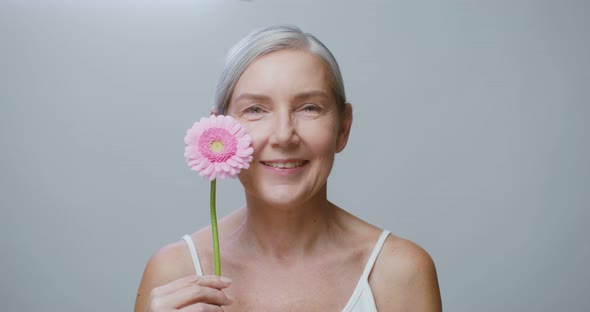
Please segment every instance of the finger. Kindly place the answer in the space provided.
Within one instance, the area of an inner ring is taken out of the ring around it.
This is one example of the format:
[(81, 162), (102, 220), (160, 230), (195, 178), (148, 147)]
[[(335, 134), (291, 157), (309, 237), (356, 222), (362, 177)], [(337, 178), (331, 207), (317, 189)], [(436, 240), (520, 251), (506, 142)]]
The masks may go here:
[(164, 296), (168, 295), (197, 282), (201, 277), (196, 275), (190, 275), (185, 277), (175, 280), (169, 283), (159, 287), (153, 289), (151, 293), (152, 297), (157, 297)]
[(187, 312), (222, 312), (223, 310), (220, 306), (208, 304), (206, 303), (197, 303), (199, 304), (194, 304), (183, 308), (178, 310), (178, 311)]
[(185, 277), (178, 279), (170, 283), (153, 289), (151, 293), (152, 297), (156, 297), (165, 296), (176, 292), (184, 288), (188, 287), (192, 285), (200, 285), (220, 289), (227, 288), (230, 284), (231, 280), (227, 278), (222, 278), (214, 275), (204, 276), (190, 275)]
[(192, 284), (173, 293), (156, 297), (152, 299), (152, 305), (154, 309), (169, 310), (170, 308), (179, 309), (197, 303), (206, 303), (216, 305), (228, 305), (232, 303), (232, 300), (227, 297), (221, 290), (195, 284)]
[(174, 305), (178, 308), (180, 308), (190, 304), (199, 303), (205, 303), (217, 305), (228, 305), (232, 303), (232, 300), (223, 292), (221, 290), (198, 285), (194, 285), (184, 288), (169, 296), (173, 300), (178, 304)]
[(222, 289), (229, 287), (231, 284), (231, 279), (227, 277), (223, 277), (214, 275), (206, 275), (204, 276), (200, 276), (200, 277), (196, 283), (197, 284), (199, 285), (217, 289), (221, 290)]

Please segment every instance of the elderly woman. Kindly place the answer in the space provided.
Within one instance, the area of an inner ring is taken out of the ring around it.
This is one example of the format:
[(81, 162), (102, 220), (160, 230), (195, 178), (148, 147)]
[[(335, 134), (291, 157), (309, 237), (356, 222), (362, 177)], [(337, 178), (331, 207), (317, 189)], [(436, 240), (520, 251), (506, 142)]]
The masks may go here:
[(252, 138), (253, 158), (250, 168), (241, 172), (239, 178), (245, 190), (246, 205), (219, 221), (223, 276), (215, 277), (210, 228), (202, 229), (159, 250), (148, 262), (138, 292), (135, 311), (388, 311), (441, 311), (441, 302), (435, 268), (430, 256), (417, 245), (363, 221), (330, 202), (327, 197), (327, 182), (336, 154), (346, 147), (352, 122), (352, 106), (346, 102), (342, 78), (336, 61), (328, 49), (313, 36), (294, 27), (276, 26), (257, 31), (242, 39), (230, 52), (216, 90), (215, 103), (217, 113), (232, 116), (246, 128)]

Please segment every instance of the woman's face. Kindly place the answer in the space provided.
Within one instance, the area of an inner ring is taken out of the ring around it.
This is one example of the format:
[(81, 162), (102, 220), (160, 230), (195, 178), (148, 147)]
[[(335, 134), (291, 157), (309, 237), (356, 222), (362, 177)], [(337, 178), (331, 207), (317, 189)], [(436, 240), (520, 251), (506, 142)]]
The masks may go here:
[(300, 50), (279, 50), (261, 57), (248, 66), (238, 81), (230, 99), (227, 114), (232, 116), (245, 126), (253, 140), (254, 155), (250, 168), (241, 172), (240, 179), (248, 195), (271, 204), (280, 205), (298, 204), (311, 199), (325, 190), (327, 179), (332, 167), (335, 154), (343, 149), (346, 144), (352, 119), (351, 107), (347, 104), (345, 112), (339, 113), (322, 60), (310, 53)]

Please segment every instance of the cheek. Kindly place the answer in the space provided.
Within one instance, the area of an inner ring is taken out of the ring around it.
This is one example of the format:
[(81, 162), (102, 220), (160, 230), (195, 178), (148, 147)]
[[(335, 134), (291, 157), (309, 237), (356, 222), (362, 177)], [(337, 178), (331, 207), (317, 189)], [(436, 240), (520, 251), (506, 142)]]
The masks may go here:
[(251, 123), (243, 123), (244, 126), (252, 139), (252, 147), (254, 150), (253, 156), (256, 160), (261, 148), (268, 139), (268, 135), (271, 130), (262, 123), (253, 124)]
[(331, 122), (324, 122), (318, 128), (318, 124), (310, 125), (305, 125), (301, 127), (301, 131), (302, 136), (306, 138), (309, 143), (314, 145), (317, 150), (326, 151), (330, 150), (334, 152), (337, 144), (337, 135), (338, 127), (335, 123)]
[(318, 157), (325, 159), (332, 159), (336, 151), (336, 141), (334, 137), (330, 132), (326, 132), (322, 133), (314, 132), (308, 136), (305, 144), (307, 145), (309, 150)]

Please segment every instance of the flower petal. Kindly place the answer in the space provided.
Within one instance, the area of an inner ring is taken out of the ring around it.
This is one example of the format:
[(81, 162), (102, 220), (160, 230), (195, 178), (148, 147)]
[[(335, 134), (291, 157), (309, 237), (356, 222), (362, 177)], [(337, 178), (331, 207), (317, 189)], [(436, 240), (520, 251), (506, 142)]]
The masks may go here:
[[(253, 148), (251, 147), (252, 139), (247, 133), (245, 128), (231, 116), (220, 115), (214, 116), (204, 117), (194, 124), (186, 132), (184, 139), (185, 145), (184, 156), (190, 169), (198, 172), (203, 177), (210, 180), (217, 178), (235, 178), (242, 168), (249, 168), (248, 162), (252, 161)], [(215, 144), (213, 150), (211, 144)]]
[(224, 172), (228, 172), (230, 171), (230, 167), (228, 163), (226, 162), (220, 162), (219, 164), (221, 167), (223, 171)]

